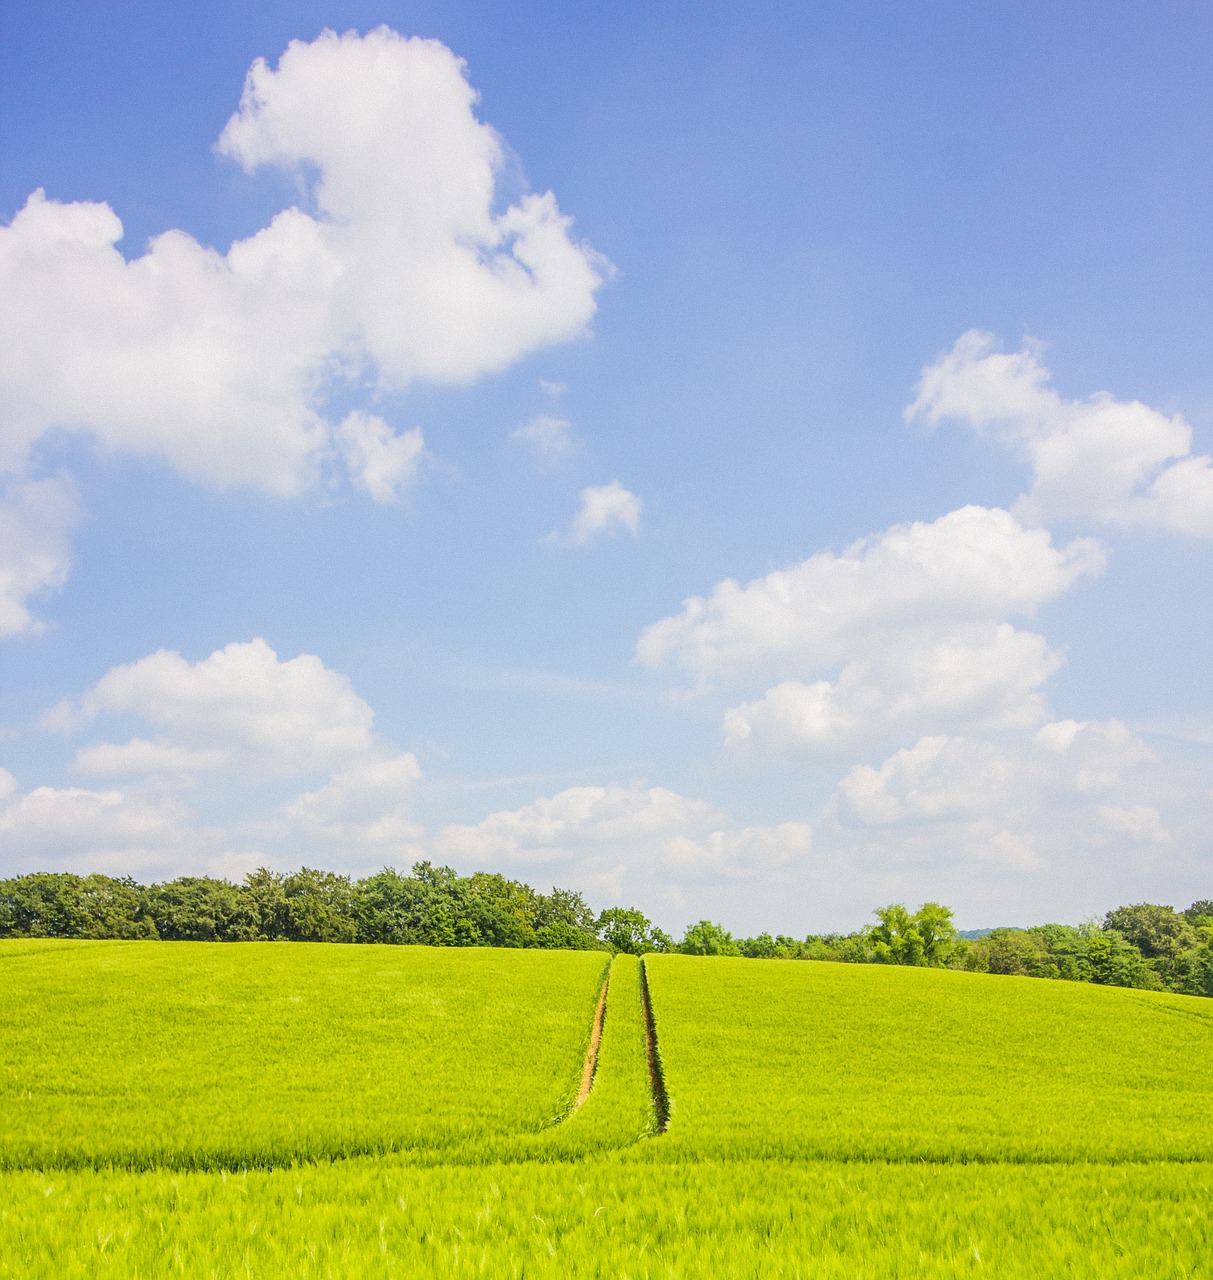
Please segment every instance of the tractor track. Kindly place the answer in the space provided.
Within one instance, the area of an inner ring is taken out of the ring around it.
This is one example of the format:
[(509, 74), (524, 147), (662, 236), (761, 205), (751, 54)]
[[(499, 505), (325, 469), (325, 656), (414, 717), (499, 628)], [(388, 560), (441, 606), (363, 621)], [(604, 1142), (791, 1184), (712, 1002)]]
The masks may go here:
[(653, 1013), (645, 958), (640, 959), (640, 979), (645, 1031), (645, 1047), (658, 1134), (663, 1134), (668, 1126), (670, 1115), (670, 1103), (659, 1052), (656, 1026)]
[(607, 998), (610, 981), (610, 965), (608, 965), (602, 984), (596, 1010), (580, 1086), (570, 1114), (574, 1113), (585, 1102), (592, 1088), (597, 1066), (598, 1054), (605, 1018)]

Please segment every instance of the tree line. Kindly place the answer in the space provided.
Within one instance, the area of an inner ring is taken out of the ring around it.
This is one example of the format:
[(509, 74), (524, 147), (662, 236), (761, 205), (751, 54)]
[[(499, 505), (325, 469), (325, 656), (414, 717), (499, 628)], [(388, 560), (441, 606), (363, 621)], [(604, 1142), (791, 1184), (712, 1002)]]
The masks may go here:
[(876, 922), (855, 932), (794, 937), (764, 933), (752, 938), (735, 938), (722, 926), (706, 919), (689, 926), (677, 943), (637, 909), (612, 907), (596, 914), (577, 892), (555, 888), (547, 895), (496, 873), (460, 874), (419, 861), (408, 875), (389, 868), (363, 879), (307, 868), (286, 875), (259, 868), (238, 884), (210, 877), (186, 877), (151, 885), (97, 874), (35, 873), (0, 881), (0, 937), (220, 941), (264, 940), (587, 949), (641, 953), (662, 952), (941, 967), (1099, 983), (1213, 997), (1213, 900), (1199, 901), (1182, 912), (1166, 905), (1138, 904), (1112, 909), (1100, 923), (994, 929), (977, 938), (959, 935), (948, 907), (926, 902), (915, 913), (899, 903), (876, 910)]

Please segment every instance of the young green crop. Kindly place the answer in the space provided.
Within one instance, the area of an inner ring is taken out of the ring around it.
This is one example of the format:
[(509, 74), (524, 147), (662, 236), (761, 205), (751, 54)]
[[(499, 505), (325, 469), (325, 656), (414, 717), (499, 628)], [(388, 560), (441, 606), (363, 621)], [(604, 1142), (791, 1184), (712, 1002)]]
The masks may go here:
[(672, 1117), (668, 1133), (656, 1133), (637, 961), (614, 959), (593, 1089), (573, 1110), (603, 971), (603, 957), (576, 953), (286, 945), (22, 943), (0, 948), (0, 1059), (0, 1151), (13, 1169), (0, 1173), (0, 1277), (284, 1275), (298, 1276), (755, 1277), (1091, 1277), (1095, 1280), (1213, 1276), (1213, 1172), (1205, 1121), (1213, 1096), (1213, 1022), (1196, 999), (935, 971), (656, 956), (646, 960)]
[(1213, 1246), (1213, 1165), (956, 1165), (712, 1160), (648, 1166), (605, 1157), (580, 1162), (417, 1168), (388, 1157), (238, 1174), (73, 1171), (0, 1175), (0, 1276), (7, 1280), (79, 1280), (106, 1275), (129, 1277), (289, 1276), (299, 1278), (527, 1276), (528, 1280), (585, 1278), (811, 1277), (816, 1280), (998, 1276), (1008, 1280), (1173, 1280), (1210, 1275)]
[(409, 1149), (420, 1159), (456, 1152), (505, 1155), (523, 1135), (537, 1133), (567, 1111), (577, 1084), (606, 957), (593, 953), (314, 944), (9, 943), (0, 948), (0, 1168), (118, 1163), (139, 1167), (236, 1167)]
[(649, 956), (646, 961), (656, 1013), (660, 1049), (674, 1109), (668, 1134), (642, 1154), (678, 1159), (684, 1155), (953, 1160), (1188, 1160), (1213, 1158), (1213, 1003), (1201, 998), (938, 970), (740, 959)]

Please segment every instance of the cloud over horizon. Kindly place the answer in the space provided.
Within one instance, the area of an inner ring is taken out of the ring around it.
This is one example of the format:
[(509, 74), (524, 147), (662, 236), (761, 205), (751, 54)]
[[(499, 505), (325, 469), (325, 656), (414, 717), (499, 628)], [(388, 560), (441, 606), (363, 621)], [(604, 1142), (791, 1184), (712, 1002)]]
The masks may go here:
[(418, 850), (421, 831), (406, 813), (422, 771), (414, 754), (401, 751), (373, 731), (374, 713), (345, 677), (308, 653), (283, 661), (262, 638), (233, 643), (194, 663), (167, 649), (111, 669), (76, 701), (61, 702), (42, 715), (42, 729), (75, 738), (99, 725), (135, 723), (146, 731), (121, 742), (98, 738), (77, 746), (69, 772), (106, 785), (104, 789), (41, 786), (21, 794), (13, 779), (0, 799), (0, 828), (11, 856), (52, 855), (56, 865), (125, 873), (187, 865), (227, 869), (319, 857), (341, 863), (408, 859)]

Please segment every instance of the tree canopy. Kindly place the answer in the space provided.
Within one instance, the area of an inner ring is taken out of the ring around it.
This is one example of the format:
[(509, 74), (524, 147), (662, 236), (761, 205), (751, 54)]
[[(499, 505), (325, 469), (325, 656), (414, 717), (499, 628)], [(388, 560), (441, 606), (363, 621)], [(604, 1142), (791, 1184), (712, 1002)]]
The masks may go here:
[(793, 937), (764, 932), (752, 938), (735, 938), (723, 925), (706, 919), (690, 925), (677, 943), (637, 909), (613, 906), (595, 914), (579, 893), (556, 887), (546, 894), (499, 874), (479, 872), (463, 877), (452, 869), (418, 861), (407, 875), (391, 867), (359, 880), (311, 867), (284, 875), (261, 867), (238, 884), (210, 877), (186, 877), (146, 886), (126, 877), (37, 872), (0, 881), (0, 937), (181, 940), (235, 942), (262, 940), (588, 949), (630, 953), (677, 951), (690, 955), (896, 964), (1079, 981), (1213, 996), (1213, 900), (1201, 900), (1182, 911), (1167, 905), (1141, 903), (1115, 908), (1100, 922), (996, 929), (977, 939), (958, 935), (950, 908), (928, 901), (913, 911), (898, 902), (876, 909), (875, 922), (853, 933)]

